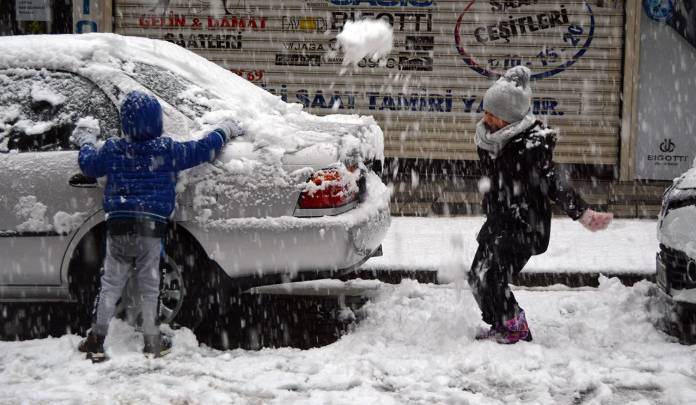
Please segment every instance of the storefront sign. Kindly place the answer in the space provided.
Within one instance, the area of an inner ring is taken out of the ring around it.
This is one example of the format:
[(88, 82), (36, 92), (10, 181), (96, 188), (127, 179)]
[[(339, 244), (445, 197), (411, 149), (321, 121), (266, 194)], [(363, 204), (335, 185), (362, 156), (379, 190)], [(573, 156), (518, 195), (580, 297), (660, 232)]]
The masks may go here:
[[(455, 30), (455, 40), (458, 51), (467, 65), (476, 72), (487, 77), (496, 77), (502, 75), (506, 69), (519, 65), (527, 66), (533, 73), (532, 79), (542, 79), (562, 72), (577, 62), (588, 50), (593, 40), (595, 28), (595, 20), (590, 3), (571, 5), (549, 5), (548, 9), (541, 11), (535, 1), (504, 2), (500, 1), (485, 2), (470, 0), (465, 5), (458, 19)], [(491, 56), (490, 47), (509, 50), (508, 54), (503, 56)], [(481, 14), (495, 17), (485, 22), (480, 20)]]
[[(671, 180), (692, 167), (696, 153), (696, 137), (694, 131), (696, 127), (696, 118), (693, 113), (696, 106), (696, 100), (690, 96), (696, 91), (696, 84), (692, 80), (694, 76), (693, 67), (696, 60), (696, 50), (673, 31), (674, 21), (685, 13), (696, 11), (692, 7), (681, 8), (687, 3), (677, 0), (668, 1), (645, 1), (644, 6), (644, 14), (641, 25), (640, 74), (635, 160), (636, 178), (655, 180)], [(682, 35), (689, 31), (683, 30)]]
[(51, 6), (48, 0), (15, 0), (16, 20), (19, 21), (51, 21)]

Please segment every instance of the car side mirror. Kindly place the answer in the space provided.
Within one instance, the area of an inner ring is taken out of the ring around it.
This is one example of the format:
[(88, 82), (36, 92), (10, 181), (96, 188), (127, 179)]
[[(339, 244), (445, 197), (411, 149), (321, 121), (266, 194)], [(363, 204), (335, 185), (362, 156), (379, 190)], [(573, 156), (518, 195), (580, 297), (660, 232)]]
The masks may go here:
[(94, 188), (98, 186), (97, 179), (93, 177), (89, 177), (79, 173), (74, 175), (69, 179), (69, 183), (71, 187), (86, 188)]

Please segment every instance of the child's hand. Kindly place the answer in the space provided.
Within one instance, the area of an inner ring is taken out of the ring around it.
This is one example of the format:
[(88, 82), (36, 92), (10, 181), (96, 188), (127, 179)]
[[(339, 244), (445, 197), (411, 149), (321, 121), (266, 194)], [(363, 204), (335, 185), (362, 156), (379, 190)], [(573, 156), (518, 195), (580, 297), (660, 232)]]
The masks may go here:
[(605, 213), (597, 212), (591, 209), (587, 209), (579, 219), (579, 222), (587, 229), (593, 232), (606, 229), (613, 219), (613, 213)]
[(78, 121), (75, 128), (72, 133), (71, 141), (81, 147), (86, 144), (96, 145), (97, 138), (100, 133), (99, 122), (91, 117), (85, 117)]
[(224, 133), (226, 137), (226, 141), (229, 141), (237, 137), (245, 134), (245, 131), (240, 127), (238, 122), (234, 120), (228, 119), (217, 125)]

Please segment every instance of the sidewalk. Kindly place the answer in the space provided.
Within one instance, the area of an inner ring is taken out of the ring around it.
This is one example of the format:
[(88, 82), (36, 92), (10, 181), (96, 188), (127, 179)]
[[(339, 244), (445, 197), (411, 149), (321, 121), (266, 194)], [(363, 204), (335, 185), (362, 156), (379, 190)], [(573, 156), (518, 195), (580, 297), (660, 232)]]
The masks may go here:
[[(656, 236), (656, 220), (619, 219), (614, 221), (607, 230), (595, 233), (588, 231), (578, 223), (566, 218), (553, 219), (549, 250), (544, 254), (532, 257), (521, 275), (526, 279), (550, 278), (555, 279), (574, 279), (586, 279), (601, 274), (629, 279), (655, 277), (655, 257), (658, 247)], [(476, 235), (483, 222), (483, 217), (451, 217), (445, 218), (393, 217), (390, 229), (383, 243), (384, 256), (373, 258), (363, 265), (363, 270), (426, 270), (437, 271), (439, 283), (445, 283), (461, 280), (468, 270), (477, 248)]]

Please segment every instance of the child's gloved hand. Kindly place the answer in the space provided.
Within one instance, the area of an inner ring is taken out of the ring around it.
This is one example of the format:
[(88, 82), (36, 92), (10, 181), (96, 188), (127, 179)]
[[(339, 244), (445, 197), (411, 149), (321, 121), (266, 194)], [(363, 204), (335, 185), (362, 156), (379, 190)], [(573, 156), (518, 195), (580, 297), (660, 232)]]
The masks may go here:
[(98, 121), (91, 117), (85, 117), (78, 121), (75, 128), (72, 133), (71, 140), (73, 143), (80, 147), (86, 144), (96, 145), (97, 138), (100, 133), (100, 129)]
[(238, 122), (234, 120), (229, 119), (222, 122), (222, 123), (218, 124), (218, 128), (222, 130), (226, 137), (226, 141), (229, 141), (239, 136), (244, 136), (245, 132), (240, 126)]
[(584, 227), (593, 232), (606, 229), (613, 219), (613, 213), (605, 213), (597, 212), (591, 209), (587, 209), (579, 219), (579, 221)]

